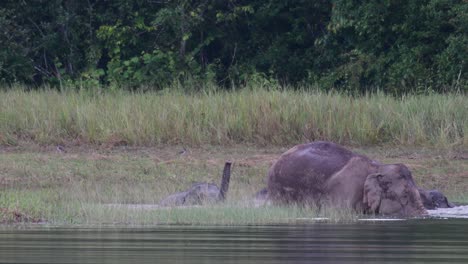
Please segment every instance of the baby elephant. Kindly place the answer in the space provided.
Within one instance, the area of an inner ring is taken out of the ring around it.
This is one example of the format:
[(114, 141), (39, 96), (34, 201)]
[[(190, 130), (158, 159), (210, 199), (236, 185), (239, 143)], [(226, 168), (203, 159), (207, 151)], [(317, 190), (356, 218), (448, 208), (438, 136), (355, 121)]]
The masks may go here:
[(197, 183), (191, 186), (188, 190), (170, 195), (161, 201), (159, 205), (168, 207), (173, 206), (183, 206), (198, 205), (214, 203), (220, 201), (224, 201), (226, 197), (228, 191), (230, 178), (230, 173), (232, 162), (227, 161), (224, 168), (221, 183), (219, 189), (215, 184), (207, 183)]
[(448, 201), (448, 200), (440, 191), (436, 190), (426, 190), (419, 188), (418, 189), (419, 193), (425, 208), (431, 210), (439, 208), (451, 208), (455, 207), (455, 205)]

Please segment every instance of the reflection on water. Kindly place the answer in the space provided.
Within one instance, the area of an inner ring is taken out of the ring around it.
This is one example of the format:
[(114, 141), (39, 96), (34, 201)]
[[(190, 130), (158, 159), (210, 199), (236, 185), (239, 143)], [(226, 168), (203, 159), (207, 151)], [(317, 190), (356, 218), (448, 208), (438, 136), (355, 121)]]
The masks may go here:
[(37, 227), (0, 227), (0, 263), (191, 263), (344, 263), (395, 263), (468, 263), (468, 219), (461, 220), (429, 220), (386, 222), (363, 222), (355, 224), (341, 224), (315, 223), (296, 225), (224, 227), (190, 227), (170, 226), (151, 228), (85, 228), (77, 229)]

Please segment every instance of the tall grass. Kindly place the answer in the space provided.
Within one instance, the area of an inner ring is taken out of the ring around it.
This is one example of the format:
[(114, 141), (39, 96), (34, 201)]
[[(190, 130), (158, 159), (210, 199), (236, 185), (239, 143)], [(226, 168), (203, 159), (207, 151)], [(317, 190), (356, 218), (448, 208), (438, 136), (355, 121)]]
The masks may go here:
[(183, 144), (191, 145), (245, 143), (284, 145), (315, 140), (327, 140), (352, 144), (371, 144), (382, 143), (433, 146), (468, 146), (468, 99), (466, 95), (449, 94), (413, 95), (397, 98), (379, 93), (360, 97), (355, 97), (337, 93), (326, 93), (318, 91), (306, 91), (247, 89), (231, 92), (208, 92), (188, 95), (180, 92), (148, 93), (115, 92), (107, 93), (44, 90), (27, 92), (19, 89), (0, 92), (0, 144), (16, 144), (21, 140), (30, 140), (42, 144), (65, 143), (69, 142), (98, 144), (117, 141), (131, 145)]

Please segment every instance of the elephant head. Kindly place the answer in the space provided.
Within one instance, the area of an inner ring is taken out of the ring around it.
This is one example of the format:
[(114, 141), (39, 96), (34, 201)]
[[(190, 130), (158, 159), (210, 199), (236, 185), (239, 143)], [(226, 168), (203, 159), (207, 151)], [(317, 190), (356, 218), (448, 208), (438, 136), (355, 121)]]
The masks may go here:
[(424, 207), (420, 195), (409, 170), (404, 164), (393, 164), (391, 165), (381, 165), (377, 173), (375, 173), (368, 175), (365, 181), (364, 188), (363, 201), (366, 212), (387, 215), (416, 216), (428, 214)]
[(444, 194), (437, 190), (425, 190), (421, 188), (418, 188), (419, 193), (425, 208), (431, 210), (439, 208), (452, 208), (456, 206), (448, 200), (446, 196)]

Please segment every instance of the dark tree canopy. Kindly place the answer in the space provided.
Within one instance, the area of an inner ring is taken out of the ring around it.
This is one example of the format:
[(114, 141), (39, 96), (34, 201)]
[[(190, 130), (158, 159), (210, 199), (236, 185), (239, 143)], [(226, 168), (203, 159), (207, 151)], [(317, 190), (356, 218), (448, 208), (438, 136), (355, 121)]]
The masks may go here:
[(378, 89), (393, 93), (432, 91), (440, 92), (467, 91), (468, 25), (468, 4), (462, 0), (393, 0), (371, 1), (339, 0), (332, 1), (282, 0), (184, 0), (116, 0), (112, 1), (98, 0), (77, 1), (65, 0), (2, 0), (0, 6), (0, 82), (7, 85), (19, 83), (31, 86), (52, 85), (120, 87), (127, 89), (160, 89), (176, 81), (202, 84), (213, 83), (221, 86), (242, 85), (255, 80), (272, 80), (284, 85), (299, 85), (316, 84), (326, 90), (331, 89), (363, 92)]

